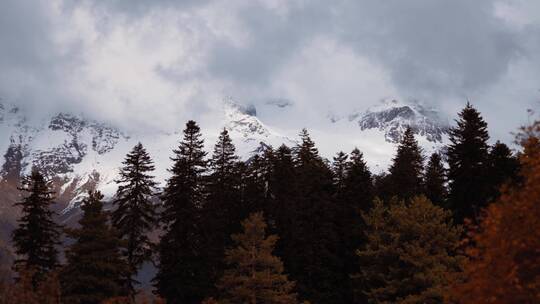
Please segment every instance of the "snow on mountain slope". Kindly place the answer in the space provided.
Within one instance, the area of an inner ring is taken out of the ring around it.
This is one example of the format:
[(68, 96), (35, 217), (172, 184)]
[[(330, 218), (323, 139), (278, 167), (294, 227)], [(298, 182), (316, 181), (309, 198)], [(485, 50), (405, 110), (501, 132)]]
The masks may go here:
[[(449, 130), (449, 125), (448, 121), (440, 117), (438, 112), (435, 109), (426, 107), (415, 101), (407, 103), (395, 100), (383, 100), (378, 104), (371, 107), (365, 112), (356, 111), (348, 115), (348, 120), (356, 122), (362, 130), (377, 129), (384, 132), (385, 139), (390, 142), (399, 142), (401, 136), (407, 127), (411, 127), (416, 134), (430, 142), (438, 143), (442, 143)], [(334, 116), (329, 117), (334, 123), (342, 118)]]
[[(21, 175), (29, 173), (33, 165), (53, 179), (59, 203), (59, 211), (63, 214), (70, 214), (87, 190), (97, 188), (108, 197), (112, 196), (116, 189), (115, 179), (124, 157), (138, 141), (142, 142), (155, 162), (156, 168), (154, 174), (159, 182), (163, 183), (169, 175), (167, 170), (171, 164), (170, 158), (182, 136), (183, 123), (174, 131), (149, 134), (128, 134), (108, 124), (89, 119), (81, 115), (62, 113), (37, 121), (30, 121), (17, 107), (0, 104), (0, 134), (4, 140), (0, 141), (0, 152), (4, 155), (0, 172), (0, 185), (10, 185), (13, 196)], [(358, 111), (342, 116), (331, 116), (329, 120), (309, 129), (323, 155), (329, 159), (342, 148), (346, 153), (356, 147), (363, 151), (368, 163), (374, 171), (379, 172), (387, 167), (395, 150), (395, 144), (407, 126), (413, 127), (420, 143), (426, 153), (439, 149), (445, 141), (448, 124), (438, 117), (437, 112), (417, 104), (407, 104), (394, 101), (385, 101), (363, 112)], [(274, 147), (284, 144), (291, 146), (296, 145), (296, 131), (285, 131), (276, 126), (269, 127), (260, 120), (256, 107), (240, 105), (227, 98), (223, 103), (221, 125), (229, 131), (238, 153), (243, 159), (247, 159), (262, 146), (270, 145)], [(265, 111), (273, 111), (272, 115), (281, 111), (293, 110), (294, 104), (287, 100), (271, 100), (261, 108)], [(205, 134), (205, 147), (210, 153), (218, 135)], [(3, 208), (9, 208), (0, 204), (0, 215)]]

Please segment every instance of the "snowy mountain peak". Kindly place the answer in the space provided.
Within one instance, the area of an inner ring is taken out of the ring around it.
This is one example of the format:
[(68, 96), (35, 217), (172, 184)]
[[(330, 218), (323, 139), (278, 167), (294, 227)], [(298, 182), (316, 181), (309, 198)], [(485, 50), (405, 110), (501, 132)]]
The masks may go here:
[(269, 146), (273, 145), (290, 144), (294, 144), (294, 141), (265, 125), (256, 117), (257, 111), (254, 105), (241, 105), (230, 99), (224, 102), (224, 124), (226, 129), (231, 133), (231, 137), (237, 140), (235, 143), (241, 155), (249, 156), (257, 153), (258, 149), (261, 145)]
[(362, 130), (377, 129), (384, 132), (385, 139), (389, 142), (398, 142), (405, 130), (409, 127), (413, 128), (414, 133), (424, 137), (430, 142), (439, 143), (443, 141), (443, 137), (448, 133), (449, 127), (448, 121), (440, 117), (439, 113), (434, 109), (427, 107), (416, 101), (407, 103), (394, 100), (383, 100), (378, 104), (361, 113), (355, 112), (348, 116), (350, 121), (356, 121)]

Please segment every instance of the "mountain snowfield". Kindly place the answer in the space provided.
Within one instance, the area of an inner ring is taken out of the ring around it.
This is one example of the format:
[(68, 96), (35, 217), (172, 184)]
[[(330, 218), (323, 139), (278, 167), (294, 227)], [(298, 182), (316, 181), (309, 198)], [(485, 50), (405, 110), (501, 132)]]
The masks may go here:
[[(108, 197), (112, 196), (116, 189), (115, 179), (124, 157), (138, 141), (142, 142), (154, 160), (156, 166), (155, 177), (162, 185), (168, 176), (168, 169), (171, 165), (170, 158), (182, 137), (183, 124), (170, 132), (157, 132), (153, 134), (129, 134), (108, 124), (89, 119), (81, 114), (59, 113), (50, 117), (31, 121), (19, 108), (4, 103), (0, 105), (0, 133), (3, 139), (0, 143), (0, 152), (3, 156), (0, 179), (5, 184), (11, 184), (11, 189), (15, 189), (21, 175), (28, 174), (34, 165), (55, 181), (55, 190), (61, 204), (58, 211), (63, 214), (69, 213), (88, 189), (97, 188)], [(440, 117), (436, 109), (428, 108), (417, 102), (404, 103), (393, 100), (384, 100), (367, 109), (361, 109), (342, 116), (330, 114), (322, 118), (316, 129), (308, 128), (323, 156), (329, 159), (340, 150), (347, 152), (357, 147), (363, 152), (369, 165), (375, 173), (387, 169), (395, 150), (396, 143), (407, 126), (412, 126), (426, 154), (439, 149), (447, 142), (448, 121)], [(281, 129), (279, 125), (267, 125), (260, 117), (283, 113), (295, 106), (289, 100), (271, 100), (258, 109), (250, 105), (240, 105), (229, 98), (224, 100), (220, 116), (222, 120), (221, 125), (229, 131), (241, 158), (247, 159), (265, 145), (276, 147), (282, 144), (293, 146), (297, 143), (297, 130)], [(207, 134), (202, 126), (206, 148), (210, 154), (218, 134)], [(9, 206), (0, 205), (4, 210)]]

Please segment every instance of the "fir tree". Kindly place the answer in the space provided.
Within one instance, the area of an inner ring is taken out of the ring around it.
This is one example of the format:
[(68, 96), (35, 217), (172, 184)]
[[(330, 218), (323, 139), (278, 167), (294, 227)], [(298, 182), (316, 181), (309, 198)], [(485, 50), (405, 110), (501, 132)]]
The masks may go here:
[(35, 289), (44, 276), (58, 266), (58, 251), (56, 247), (60, 244), (61, 227), (53, 221), (54, 212), (49, 208), (53, 202), (53, 193), (50, 189), (50, 183), (45, 180), (44, 176), (34, 169), (31, 174), (23, 179), (22, 185), (19, 189), (23, 194), (23, 198), (21, 202), (15, 204), (15, 206), (21, 206), (22, 215), (18, 220), (18, 227), (13, 231), (12, 240), (15, 248), (15, 252), (18, 257), (15, 261), (15, 270), (19, 271), (33, 271), (32, 283)]
[(118, 188), (113, 204), (117, 207), (111, 215), (113, 225), (119, 232), (122, 239), (126, 241), (126, 246), (124, 254), (130, 269), (129, 289), (133, 291), (133, 278), (144, 262), (151, 259), (154, 244), (149, 240), (148, 233), (154, 229), (157, 223), (157, 216), (155, 207), (152, 201), (157, 183), (153, 181), (153, 176), (148, 174), (154, 170), (153, 162), (141, 143), (138, 143), (126, 157), (123, 163), (124, 167), (120, 171), (120, 179), (117, 180)]
[(346, 172), (343, 184), (344, 184), (342, 192), (345, 200), (347, 201), (347, 205), (351, 208), (350, 210), (357, 213), (359, 211), (366, 211), (370, 209), (374, 194), (372, 175), (364, 159), (362, 152), (356, 148), (350, 153), (350, 159), (347, 164), (346, 168)]
[(498, 199), (500, 195), (501, 186), (505, 184), (514, 184), (518, 182), (518, 175), (520, 167), (519, 161), (506, 144), (497, 141), (491, 148), (488, 158), (488, 164), (489, 168), (488, 171), (489, 185), (488, 202), (492, 202)]
[(211, 292), (213, 284), (211, 280), (209, 267), (203, 253), (203, 233), (201, 225), (201, 207), (204, 199), (203, 186), (203, 175), (206, 170), (207, 164), (205, 159), (206, 153), (203, 149), (204, 145), (199, 126), (193, 121), (188, 121), (184, 130), (184, 136), (177, 150), (174, 149), (173, 166), (170, 170), (172, 175), (168, 180), (162, 196), (163, 204), (163, 211), (161, 217), (164, 233), (158, 246), (159, 256), (158, 272), (154, 280), (158, 294), (170, 303), (200, 303), (203, 298)]
[(389, 170), (390, 173), (389, 178), (392, 196), (396, 196), (402, 199), (408, 199), (422, 192), (422, 179), (423, 161), (422, 152), (414, 136), (413, 130), (411, 128), (407, 128), (397, 149), (397, 153)]
[(433, 153), (430, 158), (427, 165), (425, 172), (424, 183), (424, 192), (427, 198), (432, 202), (437, 205), (442, 207), (446, 207), (447, 190), (446, 187), (446, 171), (443, 165), (440, 155), (437, 153)]
[(284, 251), (289, 245), (293, 244), (292, 233), (294, 229), (293, 225), (293, 221), (296, 210), (297, 183), (291, 148), (281, 145), (278, 149), (271, 154), (269, 158), (268, 184), (267, 195), (268, 201), (263, 209), (268, 218), (269, 228), (272, 233), (280, 235), (280, 239), (277, 244), (276, 249), (276, 253), (279, 257), (284, 255)]
[(448, 148), (448, 160), (449, 168), (448, 172), (449, 186), (449, 194), (448, 201), (450, 209), (454, 212), (454, 216), (457, 222), (461, 222), (466, 218), (474, 219), (479, 213), (481, 208), (485, 207), (488, 199), (489, 183), (486, 173), (488, 166), (488, 146), (487, 142), (489, 138), (487, 127), (487, 123), (484, 121), (479, 112), (468, 103), (464, 109), (459, 113), (459, 119), (456, 127), (450, 130), (450, 139), (451, 143)]
[(79, 222), (80, 228), (66, 230), (67, 235), (76, 241), (68, 249), (66, 253), (67, 264), (61, 271), (60, 278), (62, 287), (63, 303), (71, 303), (90, 304), (99, 303), (108, 298), (126, 295), (129, 291), (126, 287), (126, 277), (129, 272), (129, 268), (122, 256), (123, 241), (119, 237), (119, 233), (109, 225), (109, 217), (107, 212), (103, 211), (103, 195), (99, 192), (90, 192), (82, 204), (83, 216)]
[(474, 246), (467, 249), (467, 253), (471, 258), (466, 265), (464, 273), (466, 279), (462, 281), (456, 281), (449, 294), (447, 303), (540, 303), (540, 259), (538, 254), (540, 246), (540, 167), (540, 120), (521, 131), (518, 138), (523, 146), (523, 152), (519, 158), (521, 165), (520, 176), (522, 180), (517, 184), (510, 184), (502, 190), (503, 194), (497, 202), (488, 206), (480, 224), (480, 229), (471, 235)]
[(240, 230), (240, 222), (247, 212), (247, 208), (241, 204), (241, 178), (238, 157), (235, 153), (235, 148), (226, 128), (221, 133), (215, 146), (210, 161), (210, 174), (207, 179), (206, 184), (206, 193), (207, 197), (204, 207), (204, 219), (203, 224), (205, 233), (206, 245), (205, 249), (206, 261), (211, 268), (212, 274), (212, 280), (216, 280), (222, 274), (225, 265), (223, 261), (224, 253), (224, 249), (231, 245), (230, 235), (236, 233)]
[(292, 278), (297, 281), (300, 296), (315, 303), (343, 303), (346, 296), (345, 288), (348, 277), (343, 271), (343, 262), (340, 258), (338, 228), (335, 222), (336, 216), (336, 207), (332, 196), (334, 192), (333, 175), (326, 162), (319, 156), (318, 151), (305, 128), (301, 133), (301, 143), (295, 148), (294, 155), (295, 172), (297, 180), (297, 194), (295, 198), (294, 207), (290, 209), (292, 214), (289, 243), (284, 245), (283, 258)]
[(276, 242), (278, 237), (274, 235), (266, 236), (266, 225), (262, 213), (256, 213), (249, 216), (249, 218), (242, 222), (243, 232), (232, 236), (236, 247), (226, 250), (226, 262), (229, 267), (225, 272), (218, 285), (222, 295), (221, 303), (235, 303), (288, 304), (299, 303), (293, 290), (296, 283), (289, 281), (284, 272), (284, 267), (280, 259), (272, 254)]
[[(353, 269), (358, 269), (358, 259), (356, 255), (356, 249), (361, 248), (366, 241), (362, 234), (365, 228), (361, 216), (361, 212), (367, 212), (371, 207), (373, 199), (373, 182), (371, 174), (361, 152), (356, 148), (350, 153), (350, 159), (345, 165), (345, 170), (342, 187), (337, 189), (336, 198), (336, 203), (338, 207), (336, 217), (336, 224), (339, 232), (341, 249), (339, 250), (344, 267), (343, 272), (348, 273)], [(351, 280), (347, 280), (347, 301), (351, 303), (353, 296), (352, 291)], [(362, 295), (357, 295), (357, 302), (362, 300)]]
[(251, 213), (255, 212), (264, 211), (266, 207), (268, 199), (268, 182), (270, 166), (270, 160), (272, 157), (272, 150), (270, 146), (261, 153), (253, 156), (243, 165), (242, 176), (242, 203)]
[(367, 246), (357, 251), (360, 261), (360, 273), (355, 276), (358, 281), (358, 289), (366, 295), (369, 303), (443, 303), (443, 292), (452, 280), (461, 270), (464, 257), (455, 253), (459, 245), (461, 230), (453, 227), (450, 212), (433, 205), (426, 197), (414, 197), (408, 204), (394, 199), (386, 204), (378, 199), (370, 212), (363, 216), (367, 226)]
[(333, 167), (334, 177), (334, 181), (335, 187), (337, 191), (342, 191), (344, 187), (344, 182), (346, 177), (347, 167), (347, 163), (348, 155), (346, 154), (342, 151), (340, 151), (334, 158)]

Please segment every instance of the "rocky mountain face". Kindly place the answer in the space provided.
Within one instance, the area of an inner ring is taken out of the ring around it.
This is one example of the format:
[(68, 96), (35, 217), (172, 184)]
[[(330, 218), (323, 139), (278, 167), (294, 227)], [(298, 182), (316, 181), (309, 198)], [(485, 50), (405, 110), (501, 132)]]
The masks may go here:
[(377, 129), (383, 132), (386, 140), (393, 143), (399, 142), (401, 136), (407, 127), (411, 127), (415, 134), (425, 138), (428, 142), (442, 143), (449, 130), (449, 125), (448, 121), (440, 117), (438, 112), (434, 109), (425, 107), (417, 102), (405, 103), (394, 100), (385, 100), (363, 112), (355, 112), (348, 116), (349, 121), (356, 122), (362, 130)]
[[(3, 157), (0, 161), (0, 238), (7, 238), (18, 216), (18, 210), (12, 206), (19, 198), (18, 186), (21, 176), (29, 173), (34, 166), (51, 179), (57, 199), (56, 210), (60, 215), (60, 221), (68, 224), (75, 221), (80, 200), (87, 190), (97, 188), (110, 198), (116, 189), (115, 180), (120, 165), (124, 157), (138, 141), (142, 141), (154, 159), (156, 166), (156, 179), (162, 183), (166, 178), (172, 149), (176, 147), (181, 134), (177, 132), (158, 134), (128, 134), (106, 123), (89, 119), (83, 116), (66, 113), (59, 113), (48, 118), (40, 120), (31, 120), (16, 107), (0, 103), (0, 152)], [(346, 129), (352, 129), (355, 137), (363, 138), (367, 147), (376, 146), (389, 153), (393, 151), (393, 144), (380, 148), (378, 143), (370, 142), (375, 138), (384, 138), (388, 143), (396, 143), (407, 126), (411, 126), (422, 140), (435, 144), (443, 143), (448, 129), (448, 123), (438, 117), (437, 112), (417, 104), (407, 104), (394, 101), (385, 101), (365, 111), (357, 111), (343, 117), (332, 117), (330, 125), (343, 120), (347, 121)], [(222, 115), (223, 119), (222, 124), (230, 133), (241, 157), (246, 159), (270, 146), (276, 147), (282, 144), (293, 146), (296, 141), (262, 122), (257, 115), (257, 109), (253, 106), (240, 105), (229, 99), (223, 103)], [(289, 100), (275, 100), (265, 105), (281, 111), (286, 111), (294, 105)], [(341, 148), (332, 143), (332, 153)], [(369, 136), (362, 136), (367, 131), (376, 133)], [(211, 148), (213, 143), (209, 142), (207, 148)], [(324, 155), (330, 159), (332, 155)]]

